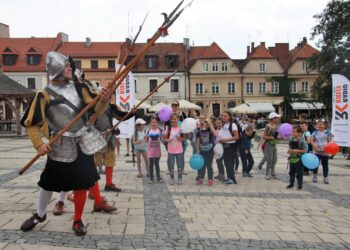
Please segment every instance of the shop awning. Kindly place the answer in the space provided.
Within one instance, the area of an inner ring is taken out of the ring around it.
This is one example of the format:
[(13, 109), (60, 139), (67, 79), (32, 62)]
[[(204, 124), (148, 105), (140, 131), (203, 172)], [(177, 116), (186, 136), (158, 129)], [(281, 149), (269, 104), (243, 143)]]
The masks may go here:
[(275, 112), (275, 109), (271, 103), (247, 103), (250, 107), (257, 111), (257, 113), (264, 113)]
[(325, 109), (325, 108), (324, 104), (320, 103), (314, 103), (298, 102), (293, 102), (295, 103), (291, 103), (293, 110), (316, 110)]

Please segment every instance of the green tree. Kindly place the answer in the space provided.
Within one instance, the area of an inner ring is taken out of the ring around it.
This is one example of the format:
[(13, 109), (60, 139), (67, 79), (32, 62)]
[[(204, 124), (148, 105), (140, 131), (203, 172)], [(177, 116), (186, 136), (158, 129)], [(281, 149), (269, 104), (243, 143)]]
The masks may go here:
[(271, 96), (279, 96), (283, 97), (283, 101), (279, 104), (283, 111), (283, 115), (282, 120), (284, 121), (288, 121), (288, 118), (292, 112), (291, 103), (295, 102), (306, 101), (307, 94), (303, 93), (291, 93), (290, 89), (291, 83), (296, 81), (297, 79), (293, 78), (289, 78), (287, 74), (282, 77), (272, 77), (268, 79), (267, 80), (267, 81), (272, 82), (279, 82), (279, 93), (269, 93), (266, 95)]
[(315, 69), (319, 71), (320, 75), (312, 89), (312, 94), (314, 99), (322, 100), (328, 109), (331, 109), (332, 105), (332, 87), (331, 74), (340, 74), (344, 75), (350, 79), (350, 1), (337, 0), (333, 0), (327, 4), (327, 5), (323, 12), (315, 15), (314, 18), (318, 19), (318, 24), (313, 29), (312, 34), (312, 39), (317, 40), (317, 44), (321, 49), (320, 54), (312, 56), (309, 61), (311, 69)]

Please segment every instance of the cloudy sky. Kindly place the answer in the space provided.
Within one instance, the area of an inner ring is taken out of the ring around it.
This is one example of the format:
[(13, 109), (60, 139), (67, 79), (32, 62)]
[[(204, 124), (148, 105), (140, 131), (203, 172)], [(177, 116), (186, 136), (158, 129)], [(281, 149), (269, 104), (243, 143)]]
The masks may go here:
[[(168, 38), (160, 38), (160, 42), (181, 42), (184, 37), (189, 37), (192, 45), (208, 45), (215, 40), (231, 58), (244, 58), (246, 53), (246, 46), (253, 42), (257, 44), (264, 40), (269, 47), (276, 42), (289, 42), (292, 49), (304, 36), (309, 38), (312, 27), (317, 23), (313, 16), (322, 11), (330, 0), (194, 0), (191, 8), (187, 9), (180, 18), (170, 29)], [(138, 40), (140, 42), (145, 42), (148, 37), (152, 35), (163, 20), (160, 12), (170, 12), (180, 0), (59, 0), (0, 0), (0, 22), (10, 25), (10, 37), (55, 37), (58, 32), (68, 33), (70, 41), (84, 41), (86, 37), (90, 37), (93, 41), (121, 41), (137, 32), (138, 27), (145, 15), (149, 12), (144, 28)], [(310, 41), (314, 46), (316, 41)]]

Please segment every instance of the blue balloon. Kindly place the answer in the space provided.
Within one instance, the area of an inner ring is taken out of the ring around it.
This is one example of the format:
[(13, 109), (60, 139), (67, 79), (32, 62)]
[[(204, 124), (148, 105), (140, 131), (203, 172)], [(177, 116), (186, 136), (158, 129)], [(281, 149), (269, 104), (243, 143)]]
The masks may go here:
[(314, 154), (310, 153), (305, 153), (307, 154), (303, 154), (301, 159), (304, 166), (312, 170), (312, 169), (316, 169), (319, 166), (320, 162), (318, 157)]
[(190, 158), (189, 163), (191, 168), (195, 170), (200, 170), (204, 165), (204, 159), (202, 155), (198, 154), (193, 154)]

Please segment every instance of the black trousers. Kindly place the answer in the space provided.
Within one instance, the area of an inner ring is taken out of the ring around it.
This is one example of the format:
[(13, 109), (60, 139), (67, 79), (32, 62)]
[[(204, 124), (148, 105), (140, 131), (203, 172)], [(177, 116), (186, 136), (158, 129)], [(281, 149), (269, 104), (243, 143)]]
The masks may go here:
[(232, 180), (236, 182), (235, 177), (234, 161), (233, 157), (237, 154), (237, 148), (235, 143), (230, 143), (232, 144), (225, 144), (224, 147), (224, 153), (223, 158), (226, 169), (227, 178)]
[(212, 165), (214, 153), (213, 149), (209, 150), (211, 151), (200, 151), (200, 154), (203, 156), (204, 160), (204, 165), (199, 171), (199, 177), (202, 179), (204, 179), (206, 171), (207, 168), (208, 174), (208, 179), (213, 179), (213, 169)]
[(218, 171), (220, 175), (224, 175), (225, 174), (224, 170), (223, 157), (220, 157), (222, 158), (216, 160)]
[(290, 169), (289, 173), (290, 179), (290, 184), (293, 185), (294, 185), (295, 179), (296, 177), (297, 181), (298, 187), (302, 187), (303, 183), (303, 167), (304, 167), (300, 159), (298, 163), (290, 163)]
[(237, 171), (239, 167), (239, 151), (237, 148), (235, 155), (234, 156), (234, 160), (233, 158), (234, 162), (234, 164), (235, 168), (234, 166), (235, 171)]
[(154, 168), (153, 167), (155, 166), (156, 173), (158, 181), (160, 178), (160, 169), (159, 165), (160, 157), (155, 157), (157, 158), (149, 158), (150, 168), (149, 167), (150, 173), (150, 179), (153, 180), (154, 180), (154, 170), (153, 172)]
[[(329, 159), (329, 156), (327, 155), (322, 155), (316, 154), (316, 155), (319, 159), (322, 165), (323, 170), (323, 174), (324, 178), (327, 178), (328, 177), (329, 169), (328, 163)], [(317, 174), (318, 172), (319, 167), (318, 167), (312, 171), (314, 172), (312, 173)]]
[(247, 155), (244, 151), (246, 150), (244, 149), (240, 149), (240, 155), (242, 163), (242, 169), (243, 173), (250, 173), (254, 164), (254, 160), (253, 158), (250, 150), (249, 149)]

